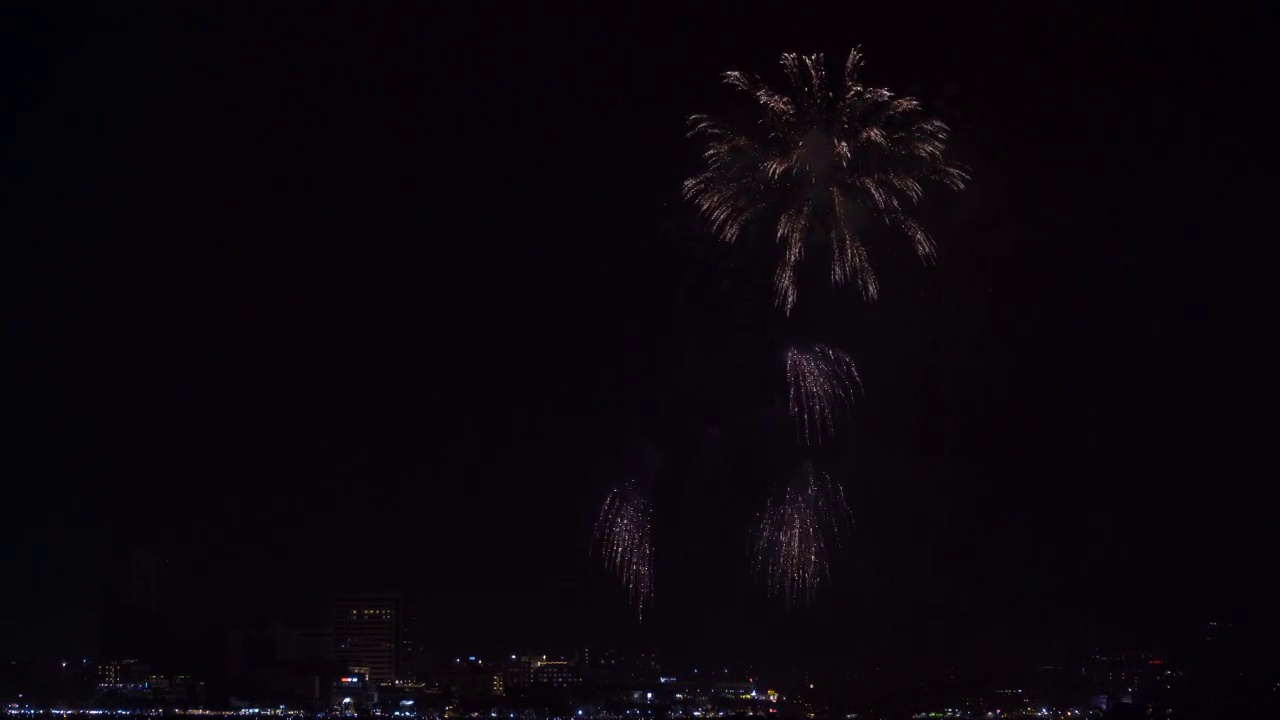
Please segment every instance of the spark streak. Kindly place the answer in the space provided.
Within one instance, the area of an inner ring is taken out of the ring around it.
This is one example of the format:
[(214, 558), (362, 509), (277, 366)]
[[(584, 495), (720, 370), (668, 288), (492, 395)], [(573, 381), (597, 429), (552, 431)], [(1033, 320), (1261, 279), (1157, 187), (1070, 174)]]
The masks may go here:
[(641, 621), (645, 606), (652, 599), (652, 553), (650, 535), (650, 506), (648, 500), (635, 486), (634, 481), (629, 481), (611, 491), (602, 506), (593, 536), (592, 547), (599, 545), (607, 569), (621, 579), (628, 587), (629, 596), (637, 605)]
[(852, 403), (854, 393), (861, 385), (853, 360), (843, 351), (823, 345), (815, 345), (810, 349), (789, 348), (786, 363), (790, 400), (790, 412), (802, 433), (803, 439), (807, 443), (813, 438), (819, 441), (823, 433), (833, 434), (835, 417), (840, 409)]

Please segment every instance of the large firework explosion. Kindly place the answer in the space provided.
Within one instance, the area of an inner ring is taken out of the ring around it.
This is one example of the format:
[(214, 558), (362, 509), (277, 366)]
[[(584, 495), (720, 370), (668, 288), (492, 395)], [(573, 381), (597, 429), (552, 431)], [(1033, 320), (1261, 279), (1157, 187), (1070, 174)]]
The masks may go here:
[(921, 117), (919, 102), (909, 97), (896, 97), (886, 89), (862, 86), (858, 76), (863, 56), (854, 48), (835, 83), (828, 80), (823, 55), (784, 54), (781, 61), (791, 86), (790, 94), (771, 89), (756, 78), (740, 72), (724, 73), (725, 83), (750, 95), (758, 103), (759, 122), (739, 129), (701, 114), (690, 118), (690, 135), (703, 138), (706, 169), (684, 182), (683, 195), (695, 204), (722, 240), (733, 243), (747, 227), (757, 222), (772, 225), (783, 250), (774, 275), (776, 302), (789, 314), (797, 299), (796, 269), (808, 246), (829, 243), (832, 258), (831, 277), (836, 286), (855, 278), (867, 302), (875, 299), (879, 287), (861, 238), (868, 214), (908, 236), (918, 256), (931, 259), (935, 247), (927, 234), (906, 212), (921, 196), (924, 182), (935, 181), (960, 190), (968, 177), (960, 167), (942, 159), (948, 128), (939, 120)]
[(756, 571), (765, 577), (770, 595), (781, 595), (789, 606), (799, 599), (809, 602), (823, 579), (829, 579), (828, 553), (830, 545), (836, 543), (843, 526), (851, 521), (851, 513), (845, 501), (841, 487), (806, 461), (786, 489), (780, 501), (768, 503), (756, 531), (754, 561)]
[(841, 408), (851, 404), (855, 392), (861, 385), (853, 360), (841, 350), (818, 344), (806, 349), (792, 347), (787, 351), (786, 366), (789, 390), (789, 409), (806, 443), (812, 438), (820, 440), (823, 433), (833, 434), (835, 416)]
[(643, 610), (652, 597), (652, 552), (650, 536), (650, 506), (648, 500), (636, 487), (634, 481), (630, 481), (611, 491), (602, 506), (594, 531), (593, 546), (599, 545), (607, 569), (618, 576), (627, 585), (630, 598), (637, 603), (639, 615), (643, 620)]

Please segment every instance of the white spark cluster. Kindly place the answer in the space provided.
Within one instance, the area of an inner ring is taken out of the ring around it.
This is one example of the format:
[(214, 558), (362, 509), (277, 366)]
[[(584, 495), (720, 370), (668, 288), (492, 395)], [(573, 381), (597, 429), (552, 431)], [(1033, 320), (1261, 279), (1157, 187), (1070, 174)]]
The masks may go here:
[(603, 504), (595, 528), (592, 547), (599, 545), (607, 569), (621, 579), (627, 585), (630, 598), (636, 603), (642, 621), (645, 605), (651, 601), (653, 589), (652, 565), (653, 559), (650, 535), (650, 506), (646, 497), (637, 490), (634, 481), (630, 481), (611, 491)]
[(760, 519), (756, 534), (754, 559), (756, 571), (765, 576), (770, 596), (781, 595), (789, 606), (799, 600), (810, 601), (824, 579), (829, 579), (828, 553), (830, 545), (835, 544), (844, 525), (850, 521), (851, 515), (840, 486), (824, 473), (815, 470), (810, 462), (805, 462), (778, 502), (770, 501)]
[(820, 440), (823, 433), (832, 434), (837, 413), (852, 403), (854, 393), (861, 385), (854, 362), (846, 352), (823, 345), (815, 345), (809, 349), (790, 348), (787, 353), (786, 362), (790, 401), (789, 410), (796, 422), (806, 443), (813, 439)]

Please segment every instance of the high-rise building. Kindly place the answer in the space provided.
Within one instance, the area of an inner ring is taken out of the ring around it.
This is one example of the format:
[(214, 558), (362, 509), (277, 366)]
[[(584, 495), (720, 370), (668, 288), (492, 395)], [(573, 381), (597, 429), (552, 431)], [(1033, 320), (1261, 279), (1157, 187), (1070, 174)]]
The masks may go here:
[(405, 607), (401, 624), (399, 649), (400, 653), (397, 680), (405, 682), (422, 682), (429, 674), (424, 666), (427, 660), (418, 632), (421, 628), (421, 624), (417, 620), (417, 614)]
[(519, 655), (511, 655), (509, 662), (505, 662), (504, 679), (506, 687), (523, 689), (531, 687), (534, 682), (534, 672), (540, 657), (530, 653)]
[(338, 595), (333, 598), (331, 622), (333, 634), (333, 658), (346, 669), (365, 676), (372, 683), (392, 682), (396, 679), (399, 669), (399, 654), (402, 602), (398, 595), (361, 594), (357, 595)]
[(522, 689), (540, 685), (563, 688), (578, 685), (581, 681), (581, 676), (576, 666), (567, 660), (560, 658), (549, 658), (545, 655), (512, 655), (506, 664), (502, 679), (505, 687)]
[(559, 659), (557, 660), (542, 660), (537, 663), (534, 674), (534, 683), (559, 688), (574, 686), (580, 683), (580, 677), (573, 666), (566, 660)]

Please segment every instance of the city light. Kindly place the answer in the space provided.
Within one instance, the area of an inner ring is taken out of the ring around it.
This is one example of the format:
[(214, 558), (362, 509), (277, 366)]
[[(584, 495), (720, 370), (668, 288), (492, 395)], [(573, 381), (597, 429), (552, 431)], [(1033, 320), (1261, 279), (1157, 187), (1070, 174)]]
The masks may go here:
[[(333, 699), (328, 708), (293, 709), (266, 703), (240, 704), (232, 708), (208, 709), (181, 706), (195, 697), (171, 694), (170, 687), (194, 688), (192, 676), (155, 674), (148, 666), (137, 661), (102, 662), (94, 679), (113, 678), (113, 682), (90, 684), (106, 697), (129, 697), (147, 704), (131, 710), (102, 709), (66, 703), (54, 708), (34, 708), (19, 701), (8, 704), (5, 716), (17, 719), (128, 717), (160, 720), (162, 716), (200, 715), (202, 720), (225, 719), (321, 720), (359, 715), (370, 720), (464, 720), (477, 717), (499, 717), (522, 699), (519, 690), (509, 698), (512, 688), (592, 688), (593, 675), (576, 671), (579, 661), (557, 658), (540, 661), (529, 660), (547, 655), (512, 655), (511, 678), (496, 669), (480, 668), (478, 657), (465, 667), (444, 665), (451, 677), (435, 684), (402, 677), (383, 683), (358, 674), (332, 678)], [(612, 709), (587, 705), (568, 710), (569, 715), (549, 716), (526, 707), (510, 714), (529, 720), (562, 720), (566, 717), (601, 720), (723, 718), (739, 716), (822, 718), (808, 702), (789, 704), (775, 689), (758, 690), (770, 680), (744, 673), (742, 681), (724, 681), (713, 672), (705, 683), (680, 683), (676, 677), (658, 674), (659, 666), (643, 655), (644, 667), (652, 667), (654, 676), (635, 675), (625, 697), (632, 707)], [(1084, 709), (1043, 706), (1038, 708), (1029, 700), (1037, 690), (1017, 688), (991, 691), (990, 699), (1017, 697), (1015, 706), (1006, 710), (986, 705), (976, 698), (967, 706), (926, 709), (912, 716), (915, 720), (997, 718), (1072, 720), (1079, 717), (1097, 717)], [(1136, 671), (1159, 677), (1158, 688), (1168, 688), (1166, 675), (1181, 677), (1184, 673), (1168, 660), (1150, 670), (1150, 654), (1127, 660), (1140, 670), (1109, 666), (1096, 677), (1115, 684), (1116, 691), (1140, 692), (1145, 687)], [(440, 702), (451, 697), (473, 702), (488, 697), (495, 705), (478, 708), (469, 715), (457, 715), (455, 707)], [(674, 686), (667, 693), (643, 687), (654, 680)], [(831, 715), (849, 720), (867, 716), (860, 712)], [(54, 661), (50, 667), (68, 667), (73, 661)], [(127, 676), (126, 667), (139, 668), (140, 675)], [(802, 686), (814, 691), (817, 684), (806, 679)], [(626, 664), (611, 657), (603, 665)], [(349, 671), (366, 672), (366, 667), (351, 667)]]

